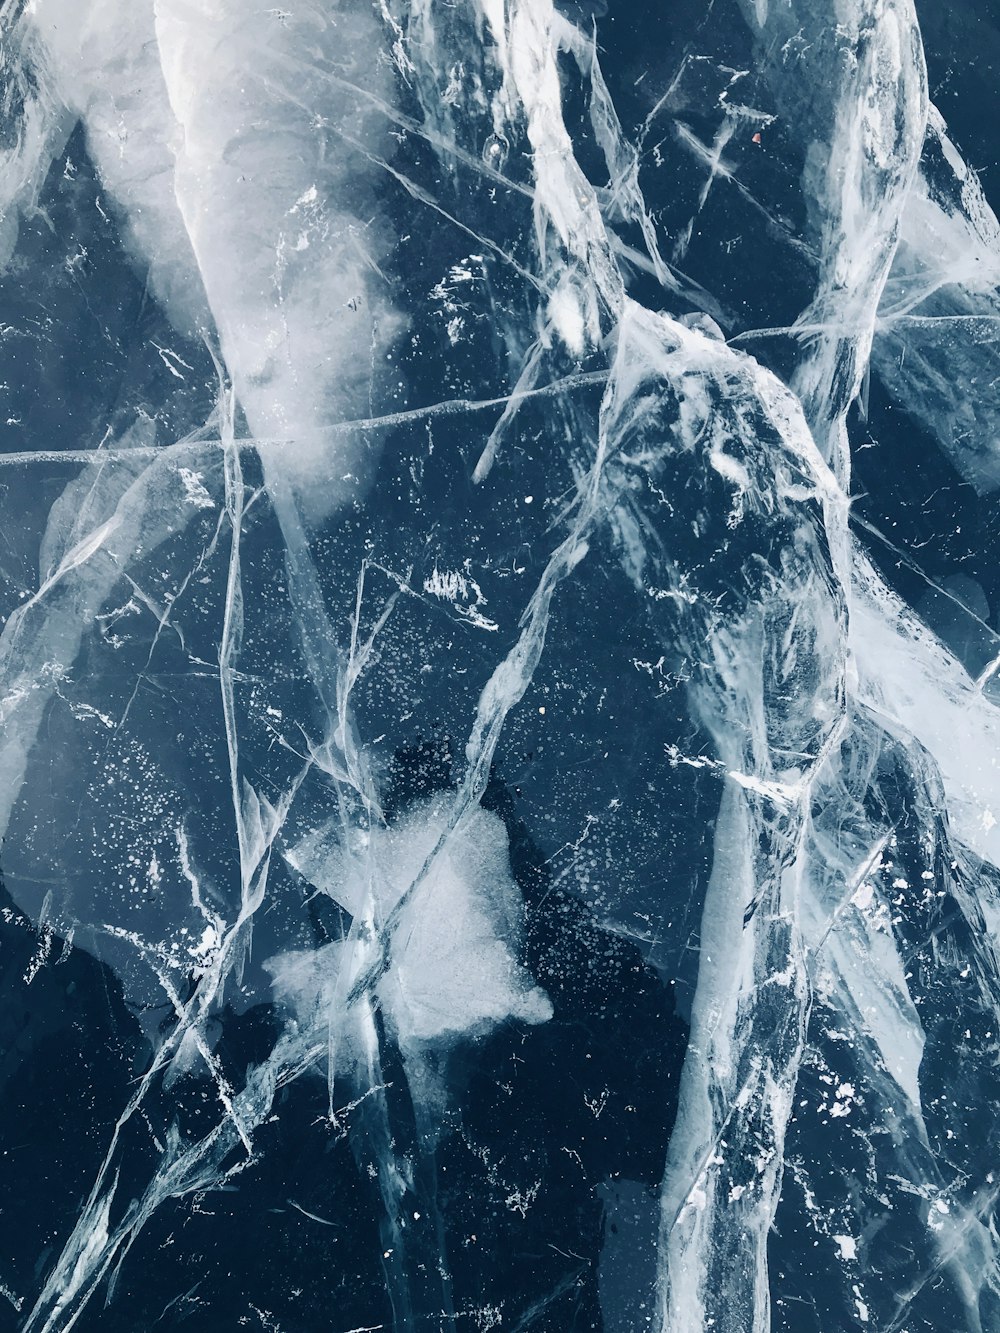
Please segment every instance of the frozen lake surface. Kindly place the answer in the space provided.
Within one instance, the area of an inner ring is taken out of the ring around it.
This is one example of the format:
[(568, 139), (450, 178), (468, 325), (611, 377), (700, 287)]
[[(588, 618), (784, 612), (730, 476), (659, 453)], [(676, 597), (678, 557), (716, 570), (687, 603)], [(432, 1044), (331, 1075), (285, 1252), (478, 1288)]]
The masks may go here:
[(1000, 1333), (1000, 130), (1000, 15), (993, 0), (674, 0), (284, 0), (1, 0), (0, 36), (0, 1333), (488, 1333)]

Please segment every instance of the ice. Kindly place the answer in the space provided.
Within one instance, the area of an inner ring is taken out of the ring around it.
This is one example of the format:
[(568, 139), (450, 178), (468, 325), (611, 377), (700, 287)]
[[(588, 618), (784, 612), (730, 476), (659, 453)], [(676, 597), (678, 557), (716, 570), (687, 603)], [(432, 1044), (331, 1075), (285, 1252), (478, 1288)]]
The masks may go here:
[[(543, 1022), (553, 1014), (549, 1000), (518, 964), (516, 955), (523, 933), (518, 889), (507, 866), (507, 834), (499, 817), (480, 809), (448, 840), (419, 888), (396, 918), (389, 947), (390, 966), (378, 984), (379, 1003), (403, 1046), (473, 1034), (512, 1017), (530, 1023)], [(313, 834), (306, 845), (290, 851), (297, 867), (355, 916), (368, 910), (377, 922), (388, 919), (444, 834), (448, 810), (439, 800), (417, 808), (362, 849), (326, 847)], [(336, 946), (329, 946), (325, 960), (314, 954), (283, 956), (271, 964), (280, 989), (291, 996), (294, 1008), (307, 1019), (318, 1005), (333, 1003), (338, 966)]]
[(979, 396), (974, 386), (991, 382), (996, 372), (997, 293), (1000, 227), (978, 181), (950, 140), (942, 117), (932, 108), (920, 177), (908, 201), (900, 237), (900, 250), (881, 303), (874, 362), (889, 391), (936, 441), (962, 475), (979, 488), (992, 491), (998, 482), (992, 398)]
[[(631, 1328), (668, 1333), (830, 1333), (854, 1327), (980, 1333), (1000, 1325), (996, 1146), (1000, 1036), (1000, 742), (993, 558), (1000, 252), (995, 192), (962, 138), (970, 132), (913, 0), (744, 0), (667, 14), (549, 0), (258, 6), (244, 0), (38, 0), (0, 8), (1, 394), (0, 831), (4, 836), (0, 958), (10, 955), (11, 1075), (3, 1074), (13, 1203), (0, 1280), (23, 1333), (169, 1327)], [(43, 1113), (52, 1099), (74, 1153), (66, 1160)]]

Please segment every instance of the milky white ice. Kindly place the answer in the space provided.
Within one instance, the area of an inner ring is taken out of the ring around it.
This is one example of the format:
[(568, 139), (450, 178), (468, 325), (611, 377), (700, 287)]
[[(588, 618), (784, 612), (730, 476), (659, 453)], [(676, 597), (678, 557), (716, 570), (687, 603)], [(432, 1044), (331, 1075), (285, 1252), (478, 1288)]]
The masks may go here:
[[(105, 0), (77, 7), (60, 0), (39, 0), (29, 6), (29, 27), (23, 38), (42, 74), (19, 173), (36, 193), (43, 173), (77, 116), (85, 122), (89, 149), (159, 296), (180, 330), (214, 329), (254, 436), (282, 442), (272, 465), (294, 484), (310, 510), (334, 508), (364, 480), (367, 462), (355, 452), (331, 460), (330, 424), (366, 414), (373, 364), (399, 325), (380, 266), (387, 236), (369, 184), (373, 169), (365, 155), (382, 149), (387, 125), (350, 87), (363, 82), (367, 95), (389, 94), (392, 80), (386, 67), (371, 59), (379, 41), (378, 21), (366, 4), (296, 5), (289, 13), (236, 0), (216, 0), (195, 6), (168, 0)], [(317, 468), (326, 462), (326, 486), (312, 485)], [(251, 124), (267, 125), (266, 132), (247, 133)]]
[[(389, 967), (376, 986), (380, 1003), (403, 1046), (485, 1029), (510, 1017), (534, 1024), (552, 1017), (551, 1003), (517, 961), (516, 952), (523, 935), (523, 902), (509, 869), (507, 832), (498, 816), (478, 808), (432, 864), (419, 898), (405, 903), (394, 924)], [(328, 893), (355, 917), (369, 915), (378, 923), (386, 920), (409, 889), (444, 832), (448, 809), (440, 799), (421, 802), (399, 824), (355, 840), (362, 843), (346, 850), (319, 830), (287, 853), (290, 861), (317, 887)], [(306, 1023), (311, 1022), (320, 1007), (325, 1019), (342, 965), (336, 943), (323, 951), (282, 956), (271, 961), (278, 991)]]

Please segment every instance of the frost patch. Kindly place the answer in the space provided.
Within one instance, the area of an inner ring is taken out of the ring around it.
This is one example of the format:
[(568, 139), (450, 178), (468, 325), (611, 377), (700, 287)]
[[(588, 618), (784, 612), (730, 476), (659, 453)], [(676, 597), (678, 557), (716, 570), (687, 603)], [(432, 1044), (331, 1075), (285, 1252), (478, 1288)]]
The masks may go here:
[(181, 467), (178, 472), (184, 487), (184, 498), (187, 503), (199, 509), (215, 508), (215, 504), (204, 484), (201, 474), (189, 468)]
[(423, 589), (429, 595), (450, 602), (461, 617), (478, 628), (493, 632), (499, 630), (497, 623), (483, 615), (480, 609), (488, 603), (476, 581), (461, 572), (441, 571), (436, 565), (432, 574), (424, 580)]
[[(376, 986), (380, 1007), (402, 1044), (433, 1041), (486, 1030), (511, 1018), (533, 1024), (549, 1020), (553, 1011), (549, 999), (518, 960), (524, 929), (524, 909), (520, 890), (510, 871), (507, 830), (497, 815), (478, 808), (460, 828), (445, 836), (451, 797), (421, 801), (400, 823), (357, 837), (349, 849), (340, 848), (323, 828), (286, 853), (290, 864), (355, 917), (385, 923), (393, 912), (388, 967)], [(318, 950), (282, 955), (269, 963), (278, 997), (295, 1010), (300, 1020), (315, 1021), (328, 1006), (343, 1003), (335, 997), (340, 968), (350, 967), (352, 977), (367, 961), (345, 953), (357, 947), (337, 943)]]
[(854, 1261), (857, 1256), (857, 1243), (855, 1239), (846, 1235), (834, 1235), (832, 1238), (839, 1248), (840, 1254), (840, 1258), (845, 1261)]

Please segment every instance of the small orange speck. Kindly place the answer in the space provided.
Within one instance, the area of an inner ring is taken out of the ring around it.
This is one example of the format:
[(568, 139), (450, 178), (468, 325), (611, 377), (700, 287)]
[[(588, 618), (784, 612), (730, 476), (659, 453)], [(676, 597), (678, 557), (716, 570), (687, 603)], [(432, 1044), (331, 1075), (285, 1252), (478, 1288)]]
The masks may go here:
[(756, 132), (752, 137), (752, 141), (754, 144), (761, 145), (762, 139), (760, 132)]

